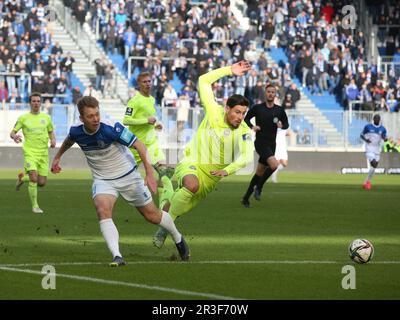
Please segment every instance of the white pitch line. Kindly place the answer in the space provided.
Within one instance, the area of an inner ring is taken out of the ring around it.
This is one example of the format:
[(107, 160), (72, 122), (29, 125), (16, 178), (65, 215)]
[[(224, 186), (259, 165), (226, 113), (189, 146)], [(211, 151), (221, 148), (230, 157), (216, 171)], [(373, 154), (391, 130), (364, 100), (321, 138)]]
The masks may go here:
[[(102, 279), (83, 276), (79, 276), (73, 275), (56, 273), (56, 277), (83, 281), (87, 281), (97, 283), (112, 285), (131, 287), (150, 290), (155, 291), (160, 291), (188, 296), (205, 297), (203, 298), (226, 300), (240, 300), (243, 298), (238, 298), (207, 293), (197, 292), (164, 287), (147, 285), (129, 282), (108, 280)], [(16, 272), (32, 274), (44, 276), (44, 274), (39, 271), (32, 270), (26, 269), (21, 269), (9, 267), (5, 267), (1, 266), (0, 270)]]
[[(335, 261), (313, 260), (219, 260), (221, 261), (215, 260), (217, 261), (192, 261), (188, 262), (178, 261), (127, 261), (128, 265), (153, 264), (179, 264), (183, 265), (204, 264), (262, 264), (301, 264), (305, 265), (322, 264), (343, 264), (347, 262), (341, 261)], [(93, 265), (102, 265), (106, 266), (108, 264), (105, 262), (45, 262), (41, 263), (32, 263), (10, 264), (0, 264), (0, 267), (27, 267), (48, 265), (59, 266), (70, 266)], [(400, 261), (372, 261), (368, 264), (400, 264)], [(347, 261), (350, 263), (352, 261)]]

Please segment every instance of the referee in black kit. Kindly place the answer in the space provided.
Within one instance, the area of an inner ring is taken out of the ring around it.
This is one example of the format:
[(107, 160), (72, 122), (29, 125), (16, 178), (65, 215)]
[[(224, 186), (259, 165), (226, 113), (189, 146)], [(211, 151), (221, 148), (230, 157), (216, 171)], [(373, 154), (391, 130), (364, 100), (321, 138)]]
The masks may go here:
[[(259, 156), (259, 159), (255, 175), (254, 175), (246, 192), (241, 201), (245, 208), (250, 207), (249, 199), (254, 190), (255, 199), (259, 201), (260, 199), (263, 186), (267, 180), (277, 168), (279, 164), (275, 157), (276, 141), (277, 128), (287, 129), (289, 127), (287, 115), (284, 108), (274, 103), (276, 95), (276, 87), (269, 83), (266, 87), (266, 97), (267, 101), (263, 103), (254, 105), (248, 112), (244, 120), (251, 129), (256, 132), (255, 149)], [(256, 120), (256, 125), (253, 125), (250, 121), (254, 116)]]

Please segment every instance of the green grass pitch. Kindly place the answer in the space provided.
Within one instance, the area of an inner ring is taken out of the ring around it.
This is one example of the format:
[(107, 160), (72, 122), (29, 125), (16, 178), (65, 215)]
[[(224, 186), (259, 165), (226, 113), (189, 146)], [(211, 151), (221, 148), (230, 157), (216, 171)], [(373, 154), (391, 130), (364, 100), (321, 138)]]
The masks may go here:
[[(91, 178), (88, 171), (65, 171), (58, 175), (50, 175), (47, 186), (39, 191), (39, 203), (46, 214), (36, 215), (31, 212), (25, 184), (19, 192), (14, 191), (16, 170), (1, 170), (0, 178), (0, 299), (276, 299), (400, 299), (400, 176), (374, 176), (372, 190), (366, 191), (361, 188), (365, 175), (351, 175), (281, 172), (278, 184), (267, 183), (261, 202), (252, 199), (252, 209), (243, 209), (239, 202), (249, 180), (250, 176), (234, 176), (222, 181), (214, 192), (194, 210), (177, 220), (177, 225), (186, 237), (191, 249), (191, 259), (187, 264), (176, 260), (176, 249), (170, 237), (161, 251), (152, 246), (151, 240), (156, 227), (144, 221), (138, 212), (119, 198), (114, 213), (114, 220), (120, 232), (120, 248), (129, 266), (114, 269), (107, 266), (112, 258), (101, 235), (91, 199)], [(347, 247), (352, 239), (365, 238), (371, 241), (376, 249), (373, 261), (365, 265), (356, 265), (348, 258)], [(41, 271), (44, 264), (54, 265), (57, 274), (55, 290), (44, 290), (41, 285), (43, 277)], [(356, 289), (344, 290), (341, 285), (343, 277), (342, 268), (346, 265), (354, 265), (356, 272)]]

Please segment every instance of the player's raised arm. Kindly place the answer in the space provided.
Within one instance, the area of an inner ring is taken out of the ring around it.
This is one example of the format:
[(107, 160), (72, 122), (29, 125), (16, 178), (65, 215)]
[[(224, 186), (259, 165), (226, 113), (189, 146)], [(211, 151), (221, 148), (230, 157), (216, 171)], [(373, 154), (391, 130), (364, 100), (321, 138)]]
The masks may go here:
[(64, 140), (64, 141), (56, 155), (54, 157), (51, 166), (51, 172), (54, 173), (59, 173), (61, 170), (61, 168), (59, 164), (62, 156), (68, 149), (72, 147), (75, 142), (68, 137)]
[(212, 112), (215, 108), (219, 106), (215, 99), (215, 97), (212, 88), (212, 84), (221, 78), (227, 76), (231, 75), (240, 76), (242, 75), (251, 69), (251, 65), (245, 61), (241, 61), (236, 63), (231, 66), (229, 66), (213, 70), (201, 76), (200, 76), (198, 85), (199, 87), (199, 93), (201, 102), (207, 113), (208, 112)]

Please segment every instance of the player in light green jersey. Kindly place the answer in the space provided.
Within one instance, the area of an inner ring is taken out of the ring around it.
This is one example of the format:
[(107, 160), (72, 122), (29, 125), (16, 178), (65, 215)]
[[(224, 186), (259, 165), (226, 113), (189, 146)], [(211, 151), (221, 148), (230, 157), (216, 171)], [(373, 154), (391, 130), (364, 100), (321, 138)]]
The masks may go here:
[[(173, 191), (171, 182), (168, 184), (167, 178), (163, 177), (164, 190), (160, 197), (160, 202), (164, 210), (168, 211), (171, 217), (175, 219), (193, 208), (215, 188), (219, 180), (252, 163), (254, 155), (254, 148), (250, 128), (243, 122), (249, 103), (245, 97), (235, 94), (228, 98), (225, 108), (221, 106), (215, 101), (212, 84), (223, 77), (232, 75), (240, 76), (247, 72), (251, 67), (247, 61), (241, 61), (230, 66), (217, 69), (202, 75), (199, 79), (199, 91), (201, 102), (205, 110), (205, 117), (201, 123), (194, 137), (189, 143), (184, 152), (184, 158), (180, 161), (175, 170), (175, 176), (178, 181), (178, 189)], [(153, 244), (159, 248), (163, 245), (167, 235), (165, 229), (159, 228), (153, 238)]]
[[(159, 146), (157, 135), (155, 130), (162, 130), (163, 127), (161, 123), (157, 122), (155, 104), (155, 99), (151, 95), (152, 82), (150, 73), (142, 72), (137, 76), (137, 82), (139, 86), (139, 90), (132, 99), (129, 100), (123, 120), (123, 124), (129, 126), (129, 130), (137, 136), (139, 140), (143, 142), (147, 148), (151, 163), (160, 176), (165, 174), (172, 175), (173, 171), (165, 166), (165, 155)], [(137, 163), (139, 164), (142, 162), (136, 149), (132, 148), (131, 150)]]
[(29, 177), (26, 177), (22, 172), (18, 174), (18, 179), (16, 185), (17, 192), (24, 182), (29, 181), (28, 191), (32, 206), (33, 213), (43, 213), (38, 204), (37, 199), (37, 186), (43, 187), (47, 182), (48, 168), (48, 143), (50, 139), (50, 147), (53, 148), (56, 146), (56, 141), (52, 122), (50, 116), (40, 112), (41, 104), (41, 95), (38, 93), (33, 93), (29, 98), (31, 112), (21, 115), (18, 119), (9, 136), (17, 143), (22, 142), (22, 137), (17, 133), (21, 128), (25, 140), (23, 145), (24, 161), (24, 168)]

